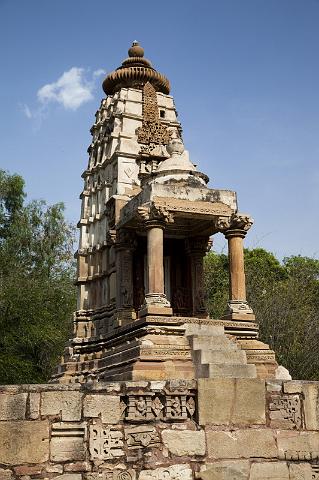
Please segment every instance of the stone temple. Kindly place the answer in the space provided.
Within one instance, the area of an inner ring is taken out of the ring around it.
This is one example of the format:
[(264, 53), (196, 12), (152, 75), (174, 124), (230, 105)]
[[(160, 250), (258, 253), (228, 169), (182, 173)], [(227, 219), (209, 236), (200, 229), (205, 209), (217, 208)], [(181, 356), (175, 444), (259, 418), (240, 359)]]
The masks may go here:
[[(319, 480), (319, 382), (291, 380), (287, 373), (281, 378), (274, 351), (258, 339), (258, 325), (246, 298), (243, 247), (243, 241), (253, 222), (250, 216), (238, 209), (236, 192), (209, 188), (207, 175), (197, 170), (184, 146), (182, 132), (167, 78), (152, 67), (139, 43), (134, 42), (121, 66), (107, 76), (102, 84), (105, 94), (93, 125), (88, 165), (83, 174), (84, 188), (81, 194), (80, 238), (77, 259), (78, 306), (74, 316), (74, 332), (49, 383), (41, 385), (0, 386), (0, 480), (271, 480)], [(206, 312), (203, 273), (203, 258), (211, 246), (212, 236), (222, 232), (228, 241), (229, 261), (229, 299), (222, 319), (211, 319)]]
[[(208, 188), (208, 176), (197, 170), (183, 144), (181, 127), (167, 78), (153, 68), (138, 43), (133, 43), (128, 57), (119, 68), (107, 76), (102, 85), (107, 97), (102, 101), (91, 130), (92, 142), (88, 149), (89, 163), (83, 174), (84, 188), (81, 194), (80, 244), (77, 252), (78, 272), (78, 307), (74, 319), (74, 336), (67, 348), (62, 362), (53, 378), (56, 383), (83, 382), (88, 379), (105, 380), (150, 380), (223, 376), (272, 378), (277, 366), (274, 354), (269, 347), (258, 340), (258, 330), (253, 312), (246, 301), (243, 255), (243, 240), (253, 221), (248, 215), (239, 213), (235, 191)], [(218, 320), (209, 319), (206, 311), (203, 275), (203, 257), (210, 247), (212, 235), (221, 231), (228, 240), (230, 267), (230, 294), (224, 317)]]

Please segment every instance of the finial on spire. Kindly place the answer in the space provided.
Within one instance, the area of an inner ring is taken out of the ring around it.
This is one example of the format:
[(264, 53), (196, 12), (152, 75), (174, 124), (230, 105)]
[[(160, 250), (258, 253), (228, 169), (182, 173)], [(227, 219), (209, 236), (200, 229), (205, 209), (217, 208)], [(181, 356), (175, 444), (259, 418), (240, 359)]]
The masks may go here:
[(130, 57), (143, 57), (144, 55), (144, 50), (140, 45), (138, 41), (134, 40), (132, 44), (132, 45), (128, 51), (129, 58)]
[(107, 75), (103, 83), (103, 90), (108, 95), (113, 95), (114, 93), (122, 88), (136, 88), (141, 89), (148, 81), (152, 84), (156, 91), (169, 95), (170, 87), (168, 79), (153, 68), (151, 62), (144, 57), (144, 49), (140, 46), (139, 42), (135, 40), (128, 51), (129, 57), (123, 61), (121, 66), (114, 71)]

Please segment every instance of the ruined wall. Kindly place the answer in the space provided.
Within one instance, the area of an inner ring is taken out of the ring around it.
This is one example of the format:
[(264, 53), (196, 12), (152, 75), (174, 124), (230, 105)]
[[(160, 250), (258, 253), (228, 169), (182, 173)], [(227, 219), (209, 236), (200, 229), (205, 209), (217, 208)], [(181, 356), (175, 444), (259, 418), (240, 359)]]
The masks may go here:
[(217, 378), (194, 381), (179, 380), (146, 382), (125, 382), (114, 384), (5, 386), (0, 388), (0, 480), (54, 478), (58, 480), (143, 480), (240, 479), (319, 479), (319, 382), (279, 381), (265, 381), (258, 379), (238, 379)]

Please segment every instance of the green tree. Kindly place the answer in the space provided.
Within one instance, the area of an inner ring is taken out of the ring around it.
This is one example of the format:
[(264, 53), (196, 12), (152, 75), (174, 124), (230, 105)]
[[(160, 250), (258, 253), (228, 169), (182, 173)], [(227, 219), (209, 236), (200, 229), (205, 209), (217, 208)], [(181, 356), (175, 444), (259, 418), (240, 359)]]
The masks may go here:
[(61, 203), (49, 206), (43, 201), (34, 201), (25, 205), (23, 201), (25, 196), (23, 189), (24, 183), (21, 177), (0, 171), (0, 327), (2, 334), (0, 338), (0, 383), (33, 383), (47, 381), (63, 350), (64, 344), (70, 333), (72, 311), (75, 307), (75, 291), (72, 280), (74, 275), (73, 255), (74, 229), (64, 218), (64, 207)]
[[(247, 291), (247, 298), (255, 313), (260, 329), (260, 338), (275, 350), (278, 362), (287, 367), (294, 378), (300, 378), (318, 380), (319, 376), (319, 260), (300, 256), (292, 256), (279, 262), (273, 254), (262, 249), (246, 250), (245, 251), (245, 264)], [(226, 255), (210, 253), (206, 256), (205, 263), (206, 280), (209, 312), (212, 317), (217, 318), (223, 314), (228, 296), (228, 261)]]

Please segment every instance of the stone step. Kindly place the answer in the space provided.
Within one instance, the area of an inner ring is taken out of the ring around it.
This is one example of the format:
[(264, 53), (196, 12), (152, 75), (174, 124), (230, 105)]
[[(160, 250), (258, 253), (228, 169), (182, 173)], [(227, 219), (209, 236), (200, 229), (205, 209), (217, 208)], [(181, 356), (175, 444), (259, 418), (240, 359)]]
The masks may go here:
[(197, 336), (193, 336), (189, 338), (191, 346), (195, 350), (239, 350), (239, 348), (237, 344), (231, 341), (224, 335), (222, 336), (215, 337)]
[(195, 323), (193, 324), (186, 324), (185, 327), (186, 336), (191, 336), (195, 335), (204, 336), (220, 336), (224, 335), (224, 327), (222, 326), (210, 325), (199, 325)]
[(245, 352), (240, 350), (229, 350), (226, 349), (222, 350), (193, 350), (193, 356), (195, 363), (199, 364), (200, 363), (204, 364), (208, 363), (217, 364), (236, 364), (243, 365), (247, 364), (247, 361)]
[(208, 370), (209, 378), (219, 377), (236, 378), (256, 378), (257, 375), (256, 370), (256, 366), (252, 364), (240, 365), (235, 364), (235, 365), (230, 364), (224, 365), (208, 364)]
[(201, 364), (196, 367), (197, 378), (256, 378), (257, 375), (256, 370), (256, 366), (251, 364), (247, 365), (228, 364), (228, 365), (218, 364), (220, 365), (212, 364)]

